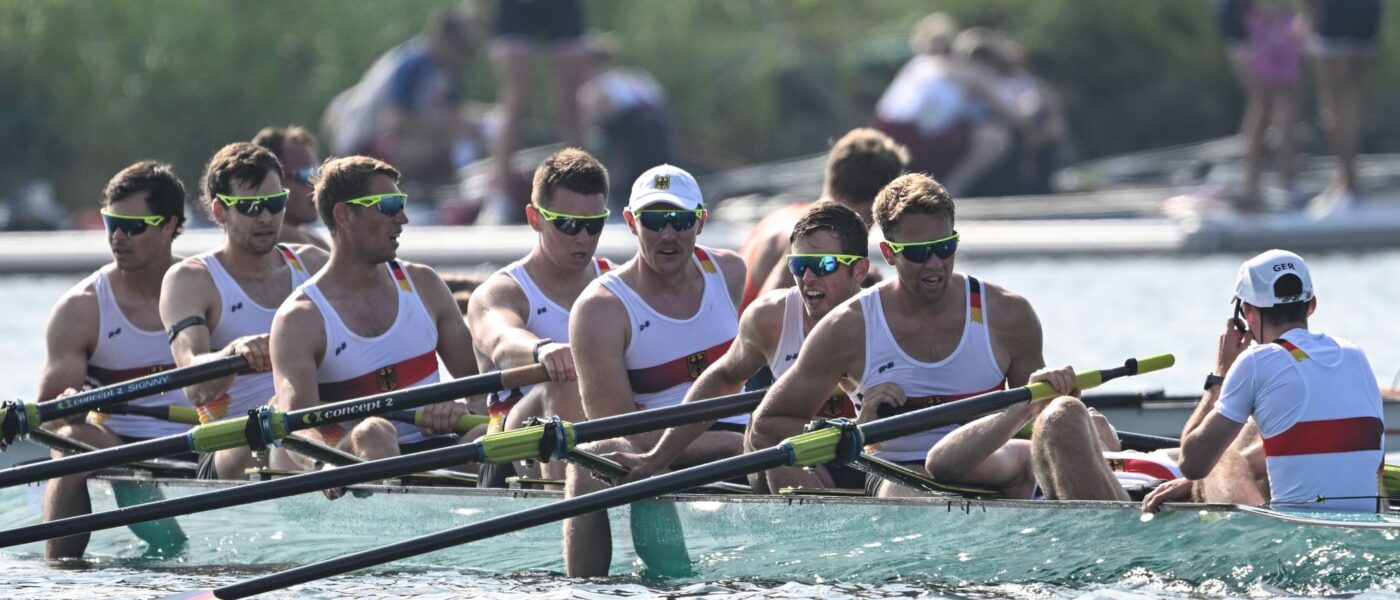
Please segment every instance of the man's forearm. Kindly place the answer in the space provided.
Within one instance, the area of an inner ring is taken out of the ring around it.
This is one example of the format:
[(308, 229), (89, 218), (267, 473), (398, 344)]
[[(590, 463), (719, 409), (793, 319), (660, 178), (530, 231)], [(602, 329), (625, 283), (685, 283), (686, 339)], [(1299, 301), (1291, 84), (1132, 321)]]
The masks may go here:
[(1213, 410), (1220, 393), (1220, 386), (1212, 386), (1210, 389), (1205, 391), (1200, 401), (1185, 425), (1180, 436), (1183, 440), (1199, 427)]
[[(190, 403), (197, 407), (217, 399), (230, 388), (237, 375), (235, 374), (191, 385), (184, 388), (185, 393)], [(216, 351), (197, 355), (184, 366), (191, 366), (221, 359), (229, 355), (222, 351)]]

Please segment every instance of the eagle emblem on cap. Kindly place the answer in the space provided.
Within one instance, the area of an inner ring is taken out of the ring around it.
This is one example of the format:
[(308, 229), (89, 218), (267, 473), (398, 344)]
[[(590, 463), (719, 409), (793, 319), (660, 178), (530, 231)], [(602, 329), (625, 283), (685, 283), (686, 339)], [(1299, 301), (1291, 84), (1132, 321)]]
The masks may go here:
[(395, 364), (381, 368), (376, 371), (376, 378), (379, 390), (385, 392), (394, 390), (399, 387), (397, 373)]
[(654, 183), (655, 190), (669, 190), (671, 179), (670, 175), (661, 175), (659, 174), (655, 176)]

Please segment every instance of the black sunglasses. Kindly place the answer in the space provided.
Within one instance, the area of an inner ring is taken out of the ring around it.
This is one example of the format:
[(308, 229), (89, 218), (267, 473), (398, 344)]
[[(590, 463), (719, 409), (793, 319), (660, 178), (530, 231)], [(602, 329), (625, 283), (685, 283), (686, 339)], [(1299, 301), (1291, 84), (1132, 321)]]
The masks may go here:
[(591, 236), (600, 234), (611, 212), (607, 209), (600, 215), (573, 215), (554, 212), (535, 205), (535, 210), (540, 214), (541, 218), (553, 224), (557, 230), (572, 237), (581, 231), (587, 231)]
[(885, 243), (893, 253), (901, 254), (908, 260), (915, 263), (926, 263), (932, 256), (936, 255), (942, 260), (946, 260), (955, 254), (961, 234), (955, 231), (948, 237), (932, 241), (901, 243), (886, 241)]
[(166, 216), (160, 215), (138, 216), (123, 215), (111, 212), (104, 208), (99, 210), (109, 236), (119, 230), (123, 232), (129, 237), (135, 236), (145, 232), (151, 226), (159, 226), (165, 221)]
[(278, 214), (284, 209), (289, 197), (289, 190), (284, 189), (274, 194), (255, 196), (239, 196), (217, 195), (217, 198), (227, 206), (246, 216), (257, 217), (263, 210), (267, 210), (270, 214)]
[(670, 224), (676, 232), (686, 231), (696, 226), (704, 214), (704, 209), (689, 210), (669, 209), (660, 210), (637, 210), (632, 212), (639, 223), (647, 229), (656, 232), (661, 232), (666, 225)]

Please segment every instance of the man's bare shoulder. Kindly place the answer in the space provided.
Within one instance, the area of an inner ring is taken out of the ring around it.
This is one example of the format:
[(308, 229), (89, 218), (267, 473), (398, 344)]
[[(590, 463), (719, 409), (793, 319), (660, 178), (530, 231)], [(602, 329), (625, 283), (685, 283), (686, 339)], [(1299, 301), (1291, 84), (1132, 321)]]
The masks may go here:
[(776, 347), (783, 327), (789, 289), (771, 290), (759, 296), (746, 308), (741, 316), (740, 334), (754, 338), (749, 341), (765, 348)]
[(522, 313), (527, 310), (525, 306), (527, 302), (524, 292), (519, 283), (502, 269), (490, 275), (473, 293), (469, 301), (469, 314), (499, 308), (506, 308)]
[(51, 323), (56, 324), (77, 319), (81, 319), (95, 323), (98, 317), (99, 307), (99, 301), (96, 286), (96, 274), (79, 282), (65, 292), (54, 305), (51, 318)]
[(1017, 329), (1033, 323), (1038, 323), (1034, 310), (1028, 299), (999, 285), (983, 281), (984, 295), (995, 328), (998, 320), (1012, 329)]
[(717, 248), (706, 248), (706, 251), (711, 255), (713, 259), (719, 262), (721, 268), (727, 271), (735, 268), (744, 269), (744, 261), (735, 251)]
[(307, 243), (292, 243), (286, 245), (298, 256), (302, 263), (304, 268), (310, 273), (315, 273), (325, 266), (329, 259), (329, 253), (320, 247)]
[(182, 260), (171, 266), (164, 276), (162, 290), (178, 287), (185, 293), (194, 286), (213, 286), (212, 276), (206, 264), (200, 259), (196, 257), (191, 257)]
[[(322, 322), (320, 310), (305, 291), (298, 289), (279, 306), (274, 319), (273, 329), (286, 328), (297, 331), (321, 331), (325, 327)], [(314, 329), (307, 328), (314, 324)]]
[(588, 284), (575, 301), (570, 311), (571, 320), (584, 315), (595, 317), (621, 314), (625, 317), (625, 307), (621, 299), (614, 292), (601, 282), (601, 277)]
[[(864, 312), (857, 296), (846, 301), (831, 311), (816, 324), (808, 338), (809, 341), (819, 339), (843, 343), (842, 340), (863, 348), (863, 340), (865, 327)], [(861, 344), (854, 344), (858, 340), (862, 340)]]

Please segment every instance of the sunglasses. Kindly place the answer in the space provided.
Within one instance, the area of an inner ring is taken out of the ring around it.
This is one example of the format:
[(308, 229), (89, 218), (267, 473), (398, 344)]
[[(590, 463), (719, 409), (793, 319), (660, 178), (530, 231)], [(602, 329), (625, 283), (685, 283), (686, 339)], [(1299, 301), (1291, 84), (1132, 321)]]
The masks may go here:
[(607, 219), (610, 215), (610, 210), (605, 209), (603, 213), (596, 215), (572, 215), (550, 211), (534, 204), (535, 209), (543, 219), (553, 224), (556, 229), (566, 235), (572, 236), (585, 230), (591, 235), (598, 235), (602, 230)]
[(365, 207), (376, 207), (381, 214), (390, 217), (394, 217), (404, 210), (407, 199), (407, 195), (403, 193), (390, 193), (362, 197), (344, 201), (348, 204)]
[(246, 216), (257, 217), (264, 209), (270, 214), (278, 214), (284, 209), (289, 197), (289, 190), (284, 189), (274, 194), (255, 196), (232, 196), (219, 194), (215, 196), (227, 206)]
[(937, 255), (942, 261), (951, 258), (956, 252), (960, 236), (955, 230), (951, 236), (932, 241), (901, 243), (889, 241), (884, 242), (893, 253), (902, 255), (908, 260), (915, 263), (926, 263), (932, 256)]
[(312, 185), (312, 181), (320, 172), (320, 166), (309, 166), (286, 173), (287, 178), (301, 183), (305, 185)]
[(657, 209), (655, 210), (637, 210), (632, 213), (641, 225), (647, 229), (656, 232), (661, 232), (666, 225), (670, 224), (676, 232), (686, 231), (694, 227), (703, 217), (705, 213), (704, 209), (687, 210), (671, 209)]
[(836, 272), (841, 265), (850, 266), (863, 257), (853, 255), (835, 254), (788, 254), (787, 259), (788, 269), (794, 276), (799, 278), (803, 277), (806, 271), (811, 270), (817, 277), (824, 277)]
[(137, 216), (123, 215), (111, 212), (106, 208), (102, 208), (100, 211), (109, 236), (119, 230), (123, 232), (129, 237), (138, 235), (146, 231), (148, 227), (159, 227), (168, 217), (161, 215)]

